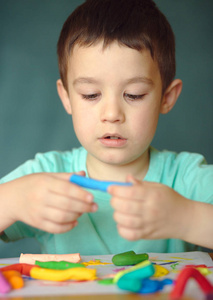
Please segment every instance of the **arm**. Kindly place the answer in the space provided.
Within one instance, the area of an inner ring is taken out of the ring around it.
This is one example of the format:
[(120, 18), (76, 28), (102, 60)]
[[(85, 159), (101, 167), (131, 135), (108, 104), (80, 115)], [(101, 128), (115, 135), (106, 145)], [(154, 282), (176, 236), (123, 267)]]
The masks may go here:
[(92, 212), (97, 209), (97, 205), (93, 201), (93, 195), (68, 181), (71, 174), (65, 173), (37, 173), (35, 174), (27, 175), (9, 182), (0, 185), (0, 232), (1, 232), (16, 221), (20, 221), (45, 231), (53, 233), (60, 233), (68, 231), (77, 225), (77, 218), (81, 216), (84, 212)]
[(192, 213), (189, 218), (191, 220), (190, 225), (188, 229), (185, 234), (185, 240), (191, 243), (192, 243), (212, 249), (213, 249), (213, 205), (211, 204), (193, 201), (192, 206), (193, 215)]
[(131, 187), (124, 187), (112, 186), (107, 189), (112, 196), (111, 203), (114, 209), (115, 209), (114, 218), (118, 225), (118, 230), (121, 236), (129, 240), (148, 239), (163, 239), (172, 238), (185, 240), (185, 241), (211, 248), (213, 248), (213, 240), (208, 238), (213, 235), (213, 226), (211, 226), (213, 214), (213, 206), (210, 204), (206, 204), (187, 199), (167, 186), (161, 184), (150, 182), (141, 182), (131, 177), (128, 178), (135, 184)]

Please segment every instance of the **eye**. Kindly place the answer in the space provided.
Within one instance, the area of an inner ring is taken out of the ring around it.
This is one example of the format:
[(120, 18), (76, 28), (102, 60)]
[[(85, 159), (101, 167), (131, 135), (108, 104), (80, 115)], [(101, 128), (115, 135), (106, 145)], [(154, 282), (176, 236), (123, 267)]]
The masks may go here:
[(95, 100), (101, 95), (97, 93), (93, 94), (84, 95), (86, 94), (82, 95), (83, 100), (84, 99), (89, 100)]
[(145, 95), (146, 94), (136, 95), (125, 93), (124, 93), (124, 97), (131, 101), (140, 100), (142, 100)]

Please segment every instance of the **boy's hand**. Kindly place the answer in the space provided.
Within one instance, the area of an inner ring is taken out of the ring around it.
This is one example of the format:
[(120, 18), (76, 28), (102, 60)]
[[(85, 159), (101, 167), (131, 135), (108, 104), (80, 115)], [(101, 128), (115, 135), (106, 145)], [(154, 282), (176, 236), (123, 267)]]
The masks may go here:
[(191, 204), (193, 201), (186, 199), (172, 189), (162, 184), (150, 182), (142, 182), (135, 179), (130, 175), (127, 180), (130, 181), (134, 184), (130, 187), (110, 186), (107, 191), (112, 195), (111, 204), (115, 210), (114, 214), (114, 218), (117, 223), (118, 230), (120, 235), (128, 240), (151, 239), (184, 238), (187, 232), (187, 223), (192, 209)]
[[(8, 211), (5, 213), (10, 222), (6, 227), (18, 220), (45, 231), (52, 233), (60, 233), (68, 231), (77, 225), (77, 220), (84, 212), (93, 212), (97, 210), (97, 204), (93, 202), (93, 195), (76, 185), (69, 182), (70, 173), (38, 173), (25, 176), (1, 185), (2, 191), (2, 195), (4, 195), (4, 201), (8, 201)], [(80, 175), (84, 175), (84, 172), (79, 172)]]

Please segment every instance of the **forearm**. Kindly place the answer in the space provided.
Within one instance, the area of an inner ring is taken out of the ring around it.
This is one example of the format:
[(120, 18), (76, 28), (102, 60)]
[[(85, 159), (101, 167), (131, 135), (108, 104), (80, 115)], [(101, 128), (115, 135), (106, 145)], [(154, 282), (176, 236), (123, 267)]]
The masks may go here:
[(13, 219), (13, 203), (14, 197), (10, 194), (12, 194), (12, 190), (9, 183), (3, 183), (5, 184), (0, 184), (0, 233), (4, 231), (5, 229), (11, 225), (16, 221), (14, 217)]
[(186, 228), (184, 236), (184, 240), (191, 243), (206, 247), (212, 249), (213, 249), (213, 205), (205, 203), (193, 201), (191, 203), (191, 212), (189, 216), (188, 214), (188, 228)]

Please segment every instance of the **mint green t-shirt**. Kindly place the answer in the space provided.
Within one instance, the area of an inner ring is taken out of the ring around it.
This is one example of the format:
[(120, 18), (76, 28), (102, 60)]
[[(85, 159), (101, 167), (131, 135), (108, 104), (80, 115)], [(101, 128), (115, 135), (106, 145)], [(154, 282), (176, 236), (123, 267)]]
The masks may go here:
[[(94, 198), (97, 203), (99, 208), (97, 212), (93, 213), (84, 213), (78, 220), (78, 226), (68, 232), (61, 234), (51, 234), (37, 229), (20, 222), (15, 223), (5, 230), (5, 234), (1, 238), (6, 241), (13, 241), (27, 237), (34, 237), (40, 244), (42, 253), (62, 254), (67, 253), (74, 253), (78, 252), (82, 255), (92, 255), (113, 254), (133, 250), (137, 253), (148, 252), (177, 252), (199, 250), (196, 246), (177, 239), (147, 240), (129, 241), (119, 236), (113, 216), (113, 210), (110, 204), (110, 195), (106, 193), (98, 191), (90, 191), (94, 194)], [(194, 153), (182, 152), (178, 154), (173, 152), (165, 151), (160, 152), (153, 148), (150, 148), (150, 163), (149, 168), (144, 180), (161, 183), (171, 187), (182, 195), (190, 199), (213, 204), (213, 165), (207, 165), (203, 156)], [(8, 182), (14, 179), (28, 174), (40, 172), (77, 172), (83, 169), (87, 174), (86, 164), (87, 152), (83, 147), (65, 152), (58, 152), (54, 151), (36, 155), (34, 160), (29, 160), (8, 175), (1, 179), (0, 183)]]

